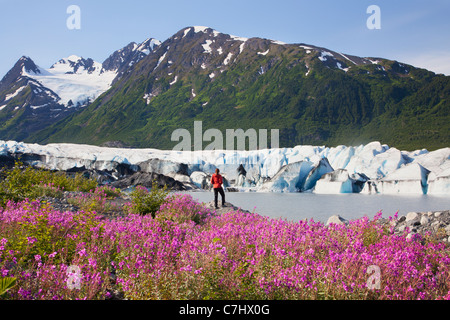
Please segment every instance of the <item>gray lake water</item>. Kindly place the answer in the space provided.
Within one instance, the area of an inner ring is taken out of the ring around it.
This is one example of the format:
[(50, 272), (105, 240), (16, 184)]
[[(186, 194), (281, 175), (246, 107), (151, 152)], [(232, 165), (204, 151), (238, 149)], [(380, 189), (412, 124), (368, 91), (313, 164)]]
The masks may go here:
[[(366, 216), (373, 218), (380, 210), (384, 219), (393, 216), (398, 211), (399, 216), (405, 215), (409, 212), (413, 211), (417, 212), (450, 210), (450, 196), (412, 195), (387, 195), (377, 194), (373, 195), (359, 194), (345, 194), (329, 195), (309, 193), (267, 193), (245, 192), (226, 192), (226, 201), (231, 203), (236, 206), (246, 210), (253, 211), (261, 215), (293, 221), (297, 221), (305, 219), (324, 222), (332, 215), (338, 214), (348, 220), (356, 219)], [(209, 202), (214, 200), (214, 196), (213, 192), (205, 191), (203, 192), (182, 192), (192, 195), (193, 198), (201, 202)], [(221, 202), (219, 194), (219, 204)]]

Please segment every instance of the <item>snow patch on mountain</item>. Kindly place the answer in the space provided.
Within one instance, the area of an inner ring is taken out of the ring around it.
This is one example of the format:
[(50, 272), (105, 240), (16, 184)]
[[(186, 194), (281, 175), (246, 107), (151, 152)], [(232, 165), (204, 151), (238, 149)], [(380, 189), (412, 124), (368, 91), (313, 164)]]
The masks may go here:
[(341, 53), (339, 53), (342, 57), (354, 64), (356, 65), (356, 63), (345, 55)]
[(161, 41), (151, 38), (146, 39), (146, 40), (136, 47), (135, 51), (138, 51), (143, 53), (146, 55), (150, 54), (150, 52), (154, 50), (154, 48), (161, 45)]
[(244, 49), (245, 43), (247, 42), (244, 41), (240, 46), (240, 52), (238, 53), (242, 53)]
[(314, 50), (312, 47), (303, 45), (300, 45), (299, 47), (307, 51), (305, 52), (308, 54), (309, 54), (313, 51), (311, 50)]
[(183, 38), (193, 29), (191, 28), (186, 28), (184, 31)]
[(5, 97), (5, 101), (7, 101), (13, 98), (19, 94), (26, 86), (23, 86), (19, 88), (14, 92), (10, 94), (7, 94)]
[(178, 78), (178, 76), (175, 76), (174, 80), (168, 84), (171, 86), (177, 82)]
[(209, 27), (203, 26), (194, 26), (193, 29), (194, 27), (194, 32), (197, 33), (202, 32), (206, 32), (207, 29), (211, 29)]
[(229, 35), (231, 39), (239, 41), (246, 42), (248, 39), (249, 38), (232, 35)]
[[(159, 59), (157, 64), (155, 68), (152, 70), (155, 71), (157, 69), (165, 58), (167, 54), (167, 51), (159, 58)], [(170, 48), (168, 46), (167, 50)]]
[(344, 68), (340, 62), (337, 62), (336, 64), (339, 69), (344, 71), (347, 72), (348, 72), (349, 68)]
[(228, 65), (231, 60), (231, 59), (233, 55), (234, 54), (230, 52), (230, 54), (229, 52), (223, 63), (224, 65)]
[(319, 57), (319, 61), (320, 59), (323, 63), (324, 62), (329, 58), (326, 57), (334, 57), (331, 53), (326, 51), (322, 51), (320, 56)]
[(229, 35), (231, 39), (236, 41), (240, 41), (243, 43), (240, 46), (240, 52), (238, 53), (242, 53), (242, 52), (244, 49), (245, 44), (248, 40), (248, 38), (242, 37), (231, 35)]
[(311, 71), (310, 67), (306, 64), (305, 65), (306, 69), (308, 70), (305, 74), (305, 76), (308, 76), (309, 75)]
[(203, 45), (202, 43), (203, 50), (204, 48), (204, 53), (206, 53), (210, 54), (212, 51), (211, 47), (209, 46), (214, 42), (211, 40), (206, 40), (206, 41)]

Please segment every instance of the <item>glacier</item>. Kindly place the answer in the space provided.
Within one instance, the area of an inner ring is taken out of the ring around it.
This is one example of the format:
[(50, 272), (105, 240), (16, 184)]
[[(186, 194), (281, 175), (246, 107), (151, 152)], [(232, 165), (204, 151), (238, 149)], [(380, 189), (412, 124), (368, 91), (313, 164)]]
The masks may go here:
[(92, 65), (88, 66), (89, 61), (75, 55), (70, 56), (59, 60), (48, 69), (39, 68), (39, 74), (23, 69), (22, 74), (34, 79), (57, 94), (61, 98), (60, 103), (66, 106), (75, 105), (84, 105), (89, 101), (93, 101), (101, 94), (110, 88), (112, 82), (117, 75), (117, 71), (103, 71), (101, 63), (91, 60)]
[(308, 192), (324, 194), (354, 193), (377, 194), (425, 194), (450, 195), (450, 147), (429, 152), (425, 149), (413, 151), (402, 151), (376, 141), (361, 146), (342, 146), (332, 147), (303, 145), (290, 148), (279, 148), (245, 151), (221, 150), (187, 151), (161, 150), (148, 148), (144, 149), (112, 148), (81, 144), (56, 143), (44, 145), (12, 141), (0, 141), (0, 156), (22, 157), (22, 161), (37, 167), (53, 170), (71, 171), (84, 169), (110, 172), (113, 179), (119, 179), (127, 174), (140, 172), (147, 173), (155, 173), (173, 178), (191, 189), (210, 189), (209, 178), (217, 167), (224, 177), (224, 186), (234, 191), (273, 192)]

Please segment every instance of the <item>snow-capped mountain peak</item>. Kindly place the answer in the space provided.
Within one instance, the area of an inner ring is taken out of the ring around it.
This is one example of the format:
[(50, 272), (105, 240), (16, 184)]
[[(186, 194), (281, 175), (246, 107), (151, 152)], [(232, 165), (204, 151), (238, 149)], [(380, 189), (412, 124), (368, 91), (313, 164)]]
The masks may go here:
[(22, 70), (25, 70), (26, 72), (30, 71), (32, 72), (39, 73), (39, 69), (38, 67), (31, 58), (26, 56), (22, 56), (18, 61), (18, 62), (20, 65)]
[(148, 38), (140, 44), (133, 42), (129, 43), (128, 45), (116, 51), (107, 58), (102, 64), (102, 68), (101, 73), (111, 71), (116, 73), (117, 75), (114, 81), (116, 81), (120, 78), (127, 72), (136, 64), (146, 57), (158, 47), (161, 45), (161, 41), (157, 40), (153, 38)]
[(13, 69), (20, 70), (20, 72), (22, 76), (26, 76), (40, 74), (46, 74), (47, 72), (42, 68), (35, 64), (33, 60), (29, 57), (25, 56), (22, 56), (18, 61)]
[(87, 59), (74, 55), (69, 56), (69, 57), (61, 59), (50, 67), (52, 73), (63, 74), (61, 73), (70, 74), (79, 74), (86, 73), (90, 74), (95, 73), (99, 74), (102, 68), (102, 64), (95, 61), (90, 58)]
[[(32, 90), (33, 94), (43, 96), (39, 98), (39, 104), (34, 103), (29, 105), (36, 107), (40, 106), (57, 103), (67, 107), (78, 106), (83, 106), (94, 100), (99, 95), (108, 89), (112, 81), (116, 75), (114, 72), (106, 72), (101, 74), (102, 66), (101, 64), (89, 58), (85, 59), (76, 55), (72, 55), (60, 60), (47, 69), (42, 68), (35, 64), (31, 58), (25, 56), (21, 57), (15, 65), (2, 80), (2, 85), (18, 88), (28, 84), (32, 86)], [(12, 101), (12, 96), (16, 97), (18, 93), (14, 94), (10, 89), (5, 98), (5, 102)], [(30, 103), (36, 99), (26, 100)], [(49, 98), (47, 102), (45, 96)]]
[(140, 44), (138, 45), (136, 45), (136, 47), (135, 51), (138, 51), (143, 53), (146, 55), (148, 55), (152, 50), (153, 52), (154, 48), (161, 45), (161, 41), (152, 38), (148, 38)]
[(157, 47), (162, 44), (160, 41), (152, 38), (149, 38), (139, 44), (134, 42), (129, 43), (128, 45), (116, 51), (107, 58), (102, 64), (103, 70), (118, 70), (124, 67), (128, 67), (138, 62), (143, 58), (149, 54)]
[(60, 103), (68, 107), (75, 106), (83, 106), (88, 104), (97, 98), (100, 94), (109, 89), (112, 81), (117, 73), (110, 71), (106, 72), (102, 72), (102, 64), (93, 60), (91, 58), (85, 59), (71, 54), (71, 56), (61, 59), (50, 67), (45, 73), (30, 75), (31, 77), (39, 82), (44, 86), (55, 92), (61, 99)]

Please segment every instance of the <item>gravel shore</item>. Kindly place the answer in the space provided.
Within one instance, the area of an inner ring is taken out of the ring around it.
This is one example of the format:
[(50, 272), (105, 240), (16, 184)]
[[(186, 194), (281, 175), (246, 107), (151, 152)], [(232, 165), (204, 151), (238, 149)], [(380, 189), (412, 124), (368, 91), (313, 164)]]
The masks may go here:
[[(377, 222), (390, 229), (393, 228), (393, 233), (396, 235), (401, 235), (405, 234), (408, 239), (414, 238), (418, 234), (425, 236), (444, 243), (450, 246), (450, 210), (445, 211), (411, 212), (398, 218), (390, 220), (386, 218), (380, 218)], [(326, 224), (327, 226), (331, 223), (343, 224), (347, 224), (350, 222), (343, 217), (336, 215), (329, 218)]]

